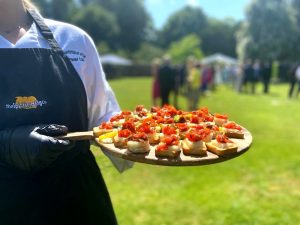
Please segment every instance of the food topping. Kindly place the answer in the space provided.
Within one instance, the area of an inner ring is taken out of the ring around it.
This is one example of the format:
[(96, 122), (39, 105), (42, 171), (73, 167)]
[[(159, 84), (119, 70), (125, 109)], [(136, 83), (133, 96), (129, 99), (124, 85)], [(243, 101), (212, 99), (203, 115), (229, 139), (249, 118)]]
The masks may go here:
[(122, 129), (124, 130), (119, 130), (118, 132), (118, 136), (121, 137), (127, 138), (132, 135), (132, 131), (131, 131), (128, 129)]
[(129, 139), (129, 140), (134, 141), (140, 142), (145, 141), (149, 140), (148, 139), (148, 137), (145, 133), (139, 132), (140, 133), (136, 133), (132, 135)]
[(223, 124), (223, 128), (224, 127), (228, 129), (231, 129), (242, 130), (241, 126), (240, 126), (234, 122), (229, 122), (225, 124)]
[(216, 136), (216, 140), (220, 143), (233, 143), (233, 141), (231, 141), (228, 137), (224, 135), (219, 134)]

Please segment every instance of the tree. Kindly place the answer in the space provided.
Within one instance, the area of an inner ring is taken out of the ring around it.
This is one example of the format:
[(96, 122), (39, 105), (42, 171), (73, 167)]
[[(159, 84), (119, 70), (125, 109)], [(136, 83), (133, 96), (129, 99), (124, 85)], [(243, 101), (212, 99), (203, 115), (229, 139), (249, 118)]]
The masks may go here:
[(78, 0), (79, 3), (84, 6), (88, 4), (93, 2), (93, 0)]
[(48, 18), (53, 18), (61, 21), (65, 21), (70, 22), (70, 18), (76, 8), (76, 5), (74, 0), (34, 0), (33, 2), (35, 3), (42, 12), (43, 15)]
[(95, 2), (101, 5), (102, 7), (111, 12), (114, 14), (116, 14), (118, 10), (118, 4), (122, 1), (120, 0), (92, 0)]
[(120, 36), (118, 40), (119, 46), (127, 50), (133, 51), (137, 50), (142, 42), (146, 39), (146, 35), (147, 27), (149, 24), (150, 17), (146, 11), (142, 0), (123, 0), (118, 2), (116, 15), (117, 19), (120, 29)]
[(155, 58), (160, 58), (164, 53), (164, 51), (158, 47), (152, 44), (145, 42), (143, 43), (142, 43), (139, 49), (135, 52), (134, 51), (133, 57), (132, 57), (135, 62), (142, 64), (150, 64), (153, 60)]
[(51, 1), (52, 17), (58, 20), (70, 22), (70, 18), (76, 7), (75, 8), (75, 4), (73, 0), (53, 0)]
[(235, 34), (238, 26), (237, 22), (231, 19), (223, 20), (219, 20), (211, 18), (209, 19), (208, 20), (208, 24), (206, 28), (202, 37), (203, 49), (203, 53), (204, 51), (205, 55), (212, 54), (218, 52), (235, 57), (236, 57), (236, 39)]
[(181, 10), (170, 16), (170, 17), (160, 33), (160, 42), (163, 48), (167, 48), (171, 42), (177, 41), (190, 34), (194, 34), (201, 37), (205, 28), (207, 24), (207, 20), (205, 15), (200, 8), (187, 6)]
[(107, 11), (98, 4), (89, 4), (84, 7), (74, 15), (72, 19), (75, 24), (82, 28), (90, 34), (96, 43), (101, 42), (106, 42), (110, 48), (115, 48), (115, 43), (116, 38), (119, 34), (120, 30), (116, 19), (114, 15)]
[(275, 0), (271, 1), (259, 0), (254, 0), (249, 6), (246, 16), (246, 21), (241, 27), (238, 33), (238, 47), (239, 55), (243, 58), (259, 59), (263, 61), (268, 60), (284, 60), (297, 58), (294, 50), (297, 42), (297, 32), (296, 21), (290, 8), (285, 0)]
[(295, 15), (297, 20), (297, 24), (300, 29), (300, 1), (298, 0), (292, 0), (291, 5), (295, 12)]
[(192, 56), (198, 59), (202, 59), (203, 55), (201, 48), (201, 40), (198, 36), (194, 34), (191, 34), (184, 37), (178, 41), (172, 43), (169, 48), (168, 52), (172, 58), (172, 60), (176, 63), (184, 63), (188, 57)]
[(52, 12), (50, 2), (47, 0), (34, 0), (32, 1), (36, 6), (37, 4), (37, 6), (44, 16), (47, 17), (53, 18), (51, 14), (51, 10)]

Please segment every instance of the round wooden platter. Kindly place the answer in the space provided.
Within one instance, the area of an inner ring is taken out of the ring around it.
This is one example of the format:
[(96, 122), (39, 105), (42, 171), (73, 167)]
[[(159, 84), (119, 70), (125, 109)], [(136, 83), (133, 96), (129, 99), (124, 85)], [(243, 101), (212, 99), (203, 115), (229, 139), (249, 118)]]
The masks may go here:
[(155, 156), (155, 146), (151, 146), (151, 149), (149, 153), (145, 153), (141, 154), (133, 153), (125, 149), (120, 149), (115, 147), (114, 144), (104, 144), (99, 141), (98, 138), (95, 139), (98, 144), (102, 150), (110, 153), (115, 156), (131, 161), (155, 165), (170, 166), (198, 166), (211, 164), (218, 163), (232, 159), (241, 155), (247, 151), (251, 146), (253, 139), (251, 133), (247, 129), (243, 128), (244, 132), (245, 132), (244, 139), (232, 139), (238, 146), (237, 152), (231, 154), (227, 154), (223, 156), (219, 156), (211, 152), (207, 151), (207, 155), (202, 157), (192, 156), (186, 156), (181, 152), (179, 157), (174, 159), (164, 158), (159, 158)]

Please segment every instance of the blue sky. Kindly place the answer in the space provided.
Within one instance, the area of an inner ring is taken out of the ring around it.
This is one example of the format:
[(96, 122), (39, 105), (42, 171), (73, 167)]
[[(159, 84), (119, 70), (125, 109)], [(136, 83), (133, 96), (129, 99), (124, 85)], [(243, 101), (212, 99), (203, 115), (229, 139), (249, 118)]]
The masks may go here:
[(196, 7), (201, 7), (204, 12), (208, 16), (220, 19), (222, 19), (227, 17), (231, 17), (237, 20), (243, 19), (244, 17), (245, 8), (250, 1), (251, 0), (145, 0), (145, 4), (148, 11), (153, 18), (154, 24), (157, 28), (161, 28), (164, 24), (169, 16), (183, 7), (189, 5)]

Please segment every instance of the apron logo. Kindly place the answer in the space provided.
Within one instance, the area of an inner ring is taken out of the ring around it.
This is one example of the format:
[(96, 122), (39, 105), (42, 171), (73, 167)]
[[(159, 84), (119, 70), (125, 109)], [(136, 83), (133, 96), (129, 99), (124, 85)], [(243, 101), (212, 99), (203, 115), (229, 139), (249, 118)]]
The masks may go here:
[(43, 100), (41, 101), (37, 100), (36, 97), (32, 96), (27, 97), (23, 96), (19, 96), (15, 98), (15, 103), (11, 104), (6, 104), (6, 108), (9, 109), (17, 109), (15, 110), (22, 109), (36, 109), (37, 107), (41, 107), (46, 104), (47, 104), (47, 102)]

